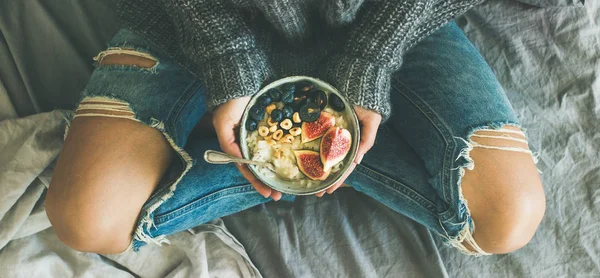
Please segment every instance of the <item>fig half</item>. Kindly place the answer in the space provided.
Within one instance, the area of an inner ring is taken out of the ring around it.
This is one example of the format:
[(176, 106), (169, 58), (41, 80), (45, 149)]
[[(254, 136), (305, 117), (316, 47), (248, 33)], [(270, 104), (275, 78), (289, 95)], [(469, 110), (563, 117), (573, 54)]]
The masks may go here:
[(329, 175), (330, 171), (325, 171), (318, 152), (310, 150), (299, 150), (294, 152), (299, 170), (305, 175), (312, 180), (325, 180)]
[(336, 120), (334, 116), (330, 113), (322, 111), (318, 119), (312, 122), (302, 122), (302, 143), (309, 142), (319, 138), (330, 128), (335, 125)]
[(351, 133), (346, 129), (338, 127), (331, 127), (323, 136), (320, 146), (320, 158), (323, 165), (325, 171), (329, 171), (333, 167), (344, 159), (350, 150), (351, 145), (352, 141)]

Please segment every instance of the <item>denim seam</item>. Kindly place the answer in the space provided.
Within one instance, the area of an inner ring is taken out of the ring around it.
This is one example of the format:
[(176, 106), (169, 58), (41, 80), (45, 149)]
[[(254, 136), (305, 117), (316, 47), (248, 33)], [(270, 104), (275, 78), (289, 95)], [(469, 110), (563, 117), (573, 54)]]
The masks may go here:
[[(451, 167), (447, 163), (452, 160), (452, 155), (455, 151), (456, 147), (456, 143), (451, 133), (449, 128), (431, 108), (413, 91), (399, 79), (395, 78), (395, 81), (401, 85), (406, 90), (395, 89), (409, 101), (415, 105), (429, 120), (436, 128), (445, 142), (446, 146), (442, 163), (442, 191), (444, 202), (448, 202), (447, 198), (450, 197), (450, 202), (456, 198), (453, 190), (449, 190), (450, 185), (454, 184), (454, 180), (450, 172)], [(406, 92), (410, 93), (415, 99), (408, 96)], [(449, 140), (450, 137), (453, 140)]]
[(448, 208), (444, 211), (438, 214), (439, 217), (442, 222), (447, 222), (457, 216), (457, 213), (454, 207), (452, 206), (448, 206)]
[(208, 195), (195, 200), (175, 210), (162, 215), (155, 215), (154, 218), (155, 225), (161, 225), (181, 216), (190, 211), (201, 207), (206, 205), (206, 204), (233, 194), (244, 194), (253, 192), (253, 187), (249, 184), (244, 184), (233, 187), (226, 188), (212, 193)]
[(430, 211), (436, 213), (435, 205), (425, 198), (418, 193), (406, 186), (402, 183), (394, 179), (376, 171), (364, 165), (359, 164), (356, 170), (371, 179), (377, 182), (393, 189), (414, 201), (425, 209)]
[[(175, 136), (179, 136), (178, 130), (176, 122), (180, 118), (181, 112), (185, 106), (192, 98), (198, 91), (202, 87), (202, 83), (198, 79), (194, 79), (194, 80), (185, 90), (179, 101), (177, 101), (173, 109), (169, 114), (168, 118), (169, 126), (173, 128), (173, 133)], [(176, 140), (181, 138), (175, 138)]]

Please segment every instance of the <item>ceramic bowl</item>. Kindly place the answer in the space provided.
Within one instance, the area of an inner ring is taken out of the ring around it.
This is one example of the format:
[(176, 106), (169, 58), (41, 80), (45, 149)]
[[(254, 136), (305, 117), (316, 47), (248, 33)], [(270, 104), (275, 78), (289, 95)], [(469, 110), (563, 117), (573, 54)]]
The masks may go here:
[(270, 176), (261, 174), (258, 170), (258, 166), (249, 165), (249, 169), (258, 179), (271, 188), (284, 193), (298, 195), (308, 195), (317, 193), (325, 190), (339, 181), (342, 177), (344, 173), (348, 171), (357, 154), (358, 146), (358, 142), (360, 142), (360, 130), (358, 119), (354, 110), (350, 104), (338, 90), (329, 84), (321, 80), (315, 78), (304, 76), (293, 76), (277, 80), (267, 85), (251, 98), (243, 114), (242, 123), (240, 126), (240, 144), (242, 152), (244, 158), (251, 159), (251, 154), (247, 144), (247, 140), (248, 132), (245, 128), (245, 122), (248, 120), (250, 107), (253, 107), (258, 98), (272, 88), (276, 88), (287, 83), (295, 83), (301, 81), (309, 81), (317, 88), (328, 94), (334, 94), (340, 97), (343, 101), (345, 105), (345, 110), (341, 112), (348, 124), (348, 129), (352, 136), (352, 141), (350, 150), (343, 161), (343, 166), (340, 171), (331, 174), (323, 181), (314, 181), (314, 185), (310, 187), (306, 187), (302, 185), (297, 181), (290, 181), (282, 179), (274, 175)]

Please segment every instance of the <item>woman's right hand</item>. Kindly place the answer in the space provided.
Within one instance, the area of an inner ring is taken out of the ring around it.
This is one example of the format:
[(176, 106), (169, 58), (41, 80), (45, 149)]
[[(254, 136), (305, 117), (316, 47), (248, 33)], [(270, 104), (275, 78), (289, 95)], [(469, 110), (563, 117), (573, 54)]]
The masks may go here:
[(363, 108), (359, 106), (355, 106), (354, 108), (360, 124), (360, 132), (361, 132), (359, 145), (356, 157), (351, 166), (340, 180), (340, 181), (326, 190), (315, 194), (319, 197), (321, 197), (326, 193), (331, 194), (340, 187), (341, 187), (346, 179), (353, 171), (357, 164), (360, 164), (364, 156), (371, 148), (374, 145), (378, 129), (382, 120), (382, 116), (374, 111)]
[[(213, 125), (216, 131), (219, 143), (221, 148), (224, 152), (236, 157), (242, 158), (241, 150), (239, 145), (236, 141), (236, 129), (239, 127), (243, 113), (251, 97), (244, 97), (230, 100), (220, 105), (214, 110), (213, 117)], [(257, 192), (266, 198), (270, 197), (276, 201), (282, 197), (282, 193), (272, 189), (267, 186), (255, 177), (245, 164), (241, 165), (236, 165), (245, 178), (250, 182)]]

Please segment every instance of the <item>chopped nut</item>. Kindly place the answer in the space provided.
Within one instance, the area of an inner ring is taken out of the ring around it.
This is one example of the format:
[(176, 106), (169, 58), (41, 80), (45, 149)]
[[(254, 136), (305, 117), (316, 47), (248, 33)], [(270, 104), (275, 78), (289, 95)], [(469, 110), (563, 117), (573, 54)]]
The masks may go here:
[(273, 103), (267, 106), (266, 107), (265, 109), (268, 114), (272, 114), (270, 113), (277, 108), (275, 104)]
[(269, 132), (274, 133), (276, 131), (277, 131), (278, 128), (277, 125), (274, 125), (269, 128)]
[(282, 121), (280, 125), (283, 129), (288, 130), (293, 126), (292, 121), (290, 119), (286, 119)]
[(267, 136), (269, 132), (269, 128), (265, 126), (260, 126), (258, 130), (260, 136)]
[(294, 139), (294, 136), (290, 135), (292, 134), (288, 134), (286, 135), (279, 140), (280, 142), (285, 143), (293, 143)]
[(301, 121), (300, 116), (298, 112), (295, 112), (292, 117), (294, 123), (300, 123)]
[(299, 127), (295, 127), (291, 129), (290, 129), (289, 133), (293, 136), (297, 136), (301, 134), (301, 128)]
[(274, 132), (273, 135), (273, 139), (275, 140), (279, 140), (283, 135), (283, 130), (278, 130)]
[(269, 117), (268, 116), (267, 123), (270, 127), (278, 124), (279, 123), (275, 121), (271, 121), (273, 120)]

